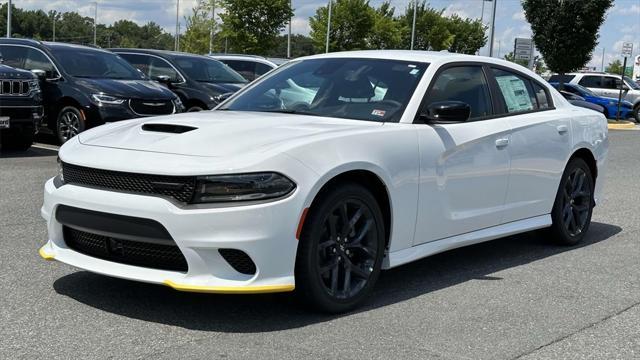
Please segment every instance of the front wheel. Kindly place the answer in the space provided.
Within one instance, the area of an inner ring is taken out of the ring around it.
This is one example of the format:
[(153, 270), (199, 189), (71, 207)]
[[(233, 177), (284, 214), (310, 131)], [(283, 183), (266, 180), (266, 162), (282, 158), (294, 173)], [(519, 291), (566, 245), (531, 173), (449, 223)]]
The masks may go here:
[(633, 113), (633, 117), (637, 123), (640, 123), (640, 104), (639, 104), (634, 108)]
[(594, 203), (594, 187), (595, 183), (590, 169), (586, 162), (580, 158), (574, 158), (569, 163), (566, 168), (562, 177), (551, 214), (553, 223), (551, 229), (551, 236), (556, 243), (563, 245), (574, 245), (580, 242), (584, 237), (590, 225)]
[(59, 143), (63, 144), (70, 139), (85, 130), (85, 120), (81, 112), (73, 106), (67, 106), (61, 110), (58, 116), (56, 129), (56, 133)]
[(348, 311), (364, 300), (371, 291), (380, 273), (385, 246), (385, 235), (383, 217), (379, 206), (373, 195), (365, 188), (356, 184), (339, 184), (332, 189), (321, 194), (310, 210), (301, 235), (296, 262), (296, 291), (305, 303), (325, 312), (334, 313)]

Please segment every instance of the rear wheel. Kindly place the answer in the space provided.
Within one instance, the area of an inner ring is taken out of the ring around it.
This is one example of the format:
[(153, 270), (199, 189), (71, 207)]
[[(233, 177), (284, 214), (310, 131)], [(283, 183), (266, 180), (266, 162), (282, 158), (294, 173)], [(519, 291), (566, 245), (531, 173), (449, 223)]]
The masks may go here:
[(561, 181), (552, 212), (552, 216), (553, 224), (551, 228), (551, 234), (554, 241), (559, 244), (564, 245), (574, 245), (580, 242), (584, 237), (590, 225), (594, 201), (594, 180), (590, 169), (586, 162), (580, 158), (574, 158), (569, 163), (566, 168)]
[(640, 123), (640, 104), (636, 105), (633, 111), (633, 118), (634, 118), (636, 122)]
[(187, 109), (187, 112), (196, 112), (203, 111), (203, 108), (201, 106), (195, 105), (196, 106), (192, 106)]
[(73, 106), (66, 106), (60, 112), (57, 121), (56, 133), (59, 143), (63, 144), (76, 135), (85, 130), (85, 120), (80, 110)]
[(384, 225), (381, 211), (373, 195), (365, 188), (358, 184), (343, 184), (320, 195), (317, 201), (310, 210), (300, 240), (296, 262), (296, 291), (305, 303), (319, 310), (332, 313), (348, 311), (364, 300), (371, 291), (380, 273), (385, 245)]

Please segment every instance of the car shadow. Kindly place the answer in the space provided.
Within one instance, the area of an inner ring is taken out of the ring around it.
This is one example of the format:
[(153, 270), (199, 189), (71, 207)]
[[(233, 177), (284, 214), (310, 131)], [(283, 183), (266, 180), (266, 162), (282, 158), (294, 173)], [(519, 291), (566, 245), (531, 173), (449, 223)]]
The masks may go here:
[(57, 150), (40, 147), (32, 147), (25, 151), (4, 150), (0, 148), (0, 158), (19, 158), (42, 157), (57, 156), (58, 152)]
[(619, 226), (593, 222), (588, 235), (580, 245), (572, 247), (551, 246), (546, 240), (543, 232), (532, 232), (509, 237), (450, 251), (383, 272), (369, 301), (353, 312), (340, 315), (329, 315), (312, 312), (295, 301), (293, 294), (235, 295), (217, 295), (179, 292), (166, 287), (112, 278), (83, 271), (73, 273), (56, 280), (53, 285), (55, 292), (97, 309), (140, 320), (172, 325), (194, 330), (239, 333), (269, 332), (301, 327), (334, 319), (400, 302), (474, 279), (498, 281), (502, 278), (490, 275), (499, 271), (525, 264), (607, 240), (621, 231)]

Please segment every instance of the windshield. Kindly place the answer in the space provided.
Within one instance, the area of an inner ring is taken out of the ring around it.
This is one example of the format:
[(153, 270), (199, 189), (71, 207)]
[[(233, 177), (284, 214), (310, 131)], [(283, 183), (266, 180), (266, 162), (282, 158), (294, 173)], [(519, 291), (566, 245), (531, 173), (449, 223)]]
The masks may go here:
[(636, 90), (640, 90), (640, 85), (639, 85), (630, 78), (626, 76), (624, 78), (625, 82), (631, 89)]
[(289, 63), (268, 75), (253, 86), (222, 106), (221, 110), (298, 113), (299, 114), (382, 122), (398, 122), (428, 64), (403, 61), (375, 59), (332, 58), (306, 60)]
[(174, 58), (174, 60), (178, 67), (189, 77), (195, 81), (217, 83), (245, 83), (247, 82), (242, 76), (226, 65), (216, 60), (201, 57), (189, 56), (178, 56)]
[(74, 77), (128, 80), (136, 80), (145, 79), (144, 75), (138, 71), (126, 61), (115, 54), (103, 51), (79, 48), (53, 48), (51, 51), (65, 72)]

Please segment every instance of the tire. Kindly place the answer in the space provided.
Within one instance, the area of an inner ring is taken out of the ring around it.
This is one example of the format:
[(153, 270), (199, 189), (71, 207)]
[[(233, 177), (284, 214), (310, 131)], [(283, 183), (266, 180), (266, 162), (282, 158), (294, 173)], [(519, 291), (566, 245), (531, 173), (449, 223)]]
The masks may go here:
[[(309, 211), (300, 238), (295, 270), (297, 295), (304, 304), (322, 312), (339, 313), (353, 309), (370, 294), (380, 274), (385, 247), (385, 233), (383, 216), (376, 199), (365, 187), (352, 183), (342, 183), (320, 194)], [(352, 222), (353, 226), (343, 226)]]
[(25, 151), (30, 148), (34, 141), (35, 134), (33, 128), (27, 127), (27, 128), (12, 130), (5, 130), (0, 132), (0, 144), (3, 150), (12, 150)]
[(633, 116), (632, 118), (636, 121), (634, 122), (640, 123), (640, 104), (638, 104), (633, 110)]
[(196, 105), (194, 106), (192, 106), (187, 109), (187, 112), (197, 112), (205, 110), (200, 106)]
[(56, 125), (56, 136), (60, 144), (63, 144), (74, 136), (78, 134), (86, 129), (86, 120), (80, 110), (73, 106), (66, 106), (59, 112)]
[(553, 223), (550, 229), (550, 234), (552, 239), (556, 244), (569, 246), (577, 244), (582, 241), (589, 228), (591, 220), (594, 204), (594, 191), (595, 183), (590, 169), (586, 162), (580, 158), (574, 158), (568, 164), (563, 174), (551, 214)]

